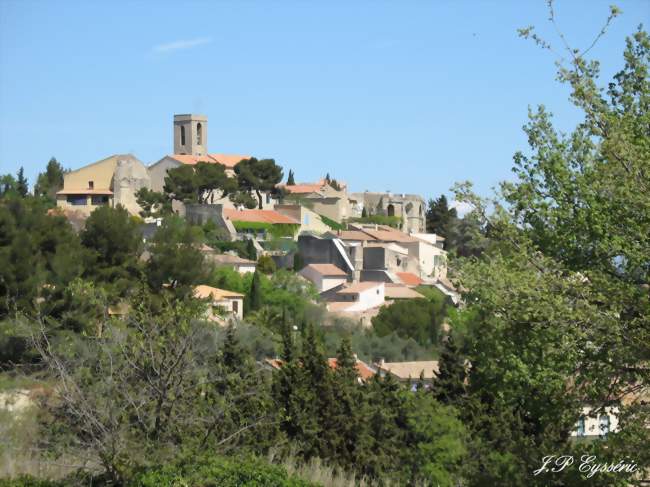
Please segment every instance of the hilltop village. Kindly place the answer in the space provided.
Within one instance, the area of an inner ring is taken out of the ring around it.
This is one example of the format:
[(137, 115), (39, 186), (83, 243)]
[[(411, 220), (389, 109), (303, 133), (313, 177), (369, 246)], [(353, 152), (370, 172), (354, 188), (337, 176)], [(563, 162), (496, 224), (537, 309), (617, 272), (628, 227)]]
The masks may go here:
[[(254, 272), (259, 261), (271, 258), (276, 268), (292, 269), (314, 285), (328, 311), (353, 319), (367, 326), (382, 307), (395, 301), (423, 298), (414, 288), (421, 286), (435, 287), (457, 304), (460, 297), (447, 277), (447, 254), (443, 247), (444, 237), (426, 232), (426, 203), (421, 196), (401, 193), (349, 192), (345, 182), (326, 176), (315, 182), (295, 182), (292, 170), (285, 182), (253, 174), (249, 188), (242, 193), (233, 191), (223, 177), (236, 180), (242, 175), (237, 166), (243, 161), (268, 162), (255, 160), (249, 155), (212, 153), (208, 150), (208, 119), (204, 115), (174, 115), (173, 128), (173, 152), (148, 166), (131, 154), (114, 155), (65, 174), (63, 188), (56, 193), (57, 208), (72, 220), (82, 220), (100, 206), (122, 206), (135, 216), (143, 216), (146, 224), (145, 239), (153, 236), (161, 222), (164, 193), (168, 195), (168, 210), (195, 225), (213, 224), (223, 240), (234, 242), (249, 242), (255, 249), (256, 260), (246, 258), (234, 251), (220, 252), (203, 243), (201, 250), (214, 265), (231, 267), (242, 273)], [(234, 317), (243, 318), (243, 296), (228, 290), (198, 286), (197, 293), (204, 297), (210, 296)], [(194, 188), (188, 178), (199, 173), (206, 166), (218, 167), (222, 175)], [(275, 178), (281, 177), (282, 169), (275, 165)], [(223, 324), (229, 320), (217, 315), (214, 319)]]

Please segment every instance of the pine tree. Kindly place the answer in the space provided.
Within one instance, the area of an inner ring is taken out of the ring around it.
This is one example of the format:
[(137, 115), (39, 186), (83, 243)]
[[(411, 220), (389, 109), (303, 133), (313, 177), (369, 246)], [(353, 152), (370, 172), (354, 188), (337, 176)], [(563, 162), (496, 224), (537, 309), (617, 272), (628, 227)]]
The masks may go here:
[(366, 218), (368, 217), (368, 213), (365, 207), (362, 210), (362, 218)]
[(294, 253), (293, 264), (293, 270), (296, 272), (301, 271), (304, 266), (304, 260), (299, 252)]
[(289, 186), (295, 185), (294, 174), (294, 173), (291, 169), (288, 176), (286, 185)]
[(253, 276), (253, 278), (249, 296), (250, 301), (250, 305), (249, 309), (252, 311), (256, 311), (260, 309), (262, 305), (262, 294), (260, 273), (256, 270)]
[(465, 361), (458, 348), (452, 335), (449, 335), (444, 342), (443, 348), (439, 362), (439, 369), (435, 374), (435, 380), (433, 384), (432, 391), (435, 398), (440, 402), (446, 404), (456, 404), (462, 399), (465, 394), (465, 380), (466, 376)]
[(63, 187), (65, 171), (59, 162), (53, 156), (48, 163), (45, 172), (39, 174), (37, 180), (34, 191), (37, 196), (46, 196), (50, 198), (55, 198), (56, 192)]
[(26, 197), (28, 193), (28, 184), (27, 180), (24, 175), (24, 170), (22, 166), (21, 166), (17, 174), (17, 178), (16, 189), (20, 196)]

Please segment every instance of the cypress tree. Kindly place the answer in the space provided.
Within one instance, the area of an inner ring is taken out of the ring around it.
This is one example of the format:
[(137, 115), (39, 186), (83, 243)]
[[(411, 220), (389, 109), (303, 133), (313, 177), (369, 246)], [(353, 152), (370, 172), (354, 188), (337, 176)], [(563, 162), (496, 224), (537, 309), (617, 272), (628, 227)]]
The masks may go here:
[(368, 217), (368, 213), (365, 207), (362, 210), (362, 218), (366, 218)]
[(257, 260), (257, 251), (255, 247), (254, 243), (252, 239), (247, 239), (246, 248), (246, 252), (248, 259), (255, 260)]
[(262, 305), (262, 294), (260, 273), (256, 270), (254, 274), (250, 291), (249, 300), (250, 298), (250, 310), (255, 311), (260, 309)]
[(27, 180), (24, 175), (24, 170), (22, 166), (18, 170), (17, 177), (16, 190), (22, 197), (26, 197), (28, 193), (28, 185)]
[(289, 186), (295, 185), (294, 174), (292, 170), (289, 170), (289, 174), (288, 176), (286, 185)]
[(439, 363), (439, 370), (435, 374), (435, 378), (432, 389), (435, 398), (440, 402), (446, 404), (454, 404), (461, 400), (465, 394), (465, 380), (466, 376), (465, 363), (464, 359), (454, 340), (452, 335), (449, 335), (444, 342)]

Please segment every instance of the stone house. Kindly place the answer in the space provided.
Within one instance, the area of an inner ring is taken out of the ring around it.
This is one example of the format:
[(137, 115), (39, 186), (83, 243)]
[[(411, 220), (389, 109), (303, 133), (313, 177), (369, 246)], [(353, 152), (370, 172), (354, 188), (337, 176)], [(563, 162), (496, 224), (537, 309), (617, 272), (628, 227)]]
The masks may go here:
[(287, 216), (300, 223), (300, 232), (309, 232), (321, 234), (331, 230), (331, 228), (323, 222), (321, 216), (307, 207), (296, 204), (276, 204), (273, 208), (275, 211), (283, 215)]
[(205, 285), (199, 285), (194, 288), (194, 296), (199, 299), (203, 299), (209, 302), (209, 307), (206, 313), (206, 318), (210, 320), (225, 324), (228, 318), (243, 319), (243, 306), (244, 294), (234, 292)]
[(138, 214), (141, 208), (137, 203), (135, 194), (142, 188), (151, 188), (151, 182), (147, 169), (141, 161), (131, 154), (124, 154), (120, 155), (114, 155), (65, 174), (63, 189), (57, 192), (57, 206), (64, 210), (73, 210), (88, 215), (96, 208), (100, 206), (113, 206), (122, 205), (132, 214)]
[(324, 179), (313, 183), (301, 183), (289, 186), (283, 185), (282, 187), (287, 194), (287, 200), (295, 199), (299, 201), (302, 206), (305, 206), (317, 214), (325, 216), (339, 223), (349, 218), (352, 214), (350, 203), (347, 193), (347, 186), (342, 182), (339, 183), (340, 191), (334, 188)]

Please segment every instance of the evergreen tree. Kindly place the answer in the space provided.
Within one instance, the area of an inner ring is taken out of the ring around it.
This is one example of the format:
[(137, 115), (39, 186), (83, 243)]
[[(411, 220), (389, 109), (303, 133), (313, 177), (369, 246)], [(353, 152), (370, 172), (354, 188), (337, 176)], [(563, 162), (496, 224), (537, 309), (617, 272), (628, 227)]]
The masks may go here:
[(259, 310), (262, 306), (262, 293), (260, 273), (257, 269), (254, 273), (249, 295), (249, 303), (250, 301), (249, 310), (251, 311), (255, 311)]
[(249, 238), (246, 243), (246, 250), (247, 258), (253, 260), (257, 260), (257, 251), (254, 244), (253, 239)]
[(465, 380), (466, 376), (465, 361), (458, 348), (452, 335), (451, 334), (445, 338), (439, 362), (439, 369), (435, 374), (435, 378), (432, 388), (432, 392), (435, 398), (440, 402), (444, 404), (456, 404), (464, 397), (465, 391)]
[(366, 208), (364, 207), (362, 210), (362, 218), (366, 218), (368, 217), (368, 213)]
[(47, 197), (54, 200), (56, 196), (56, 192), (63, 188), (64, 176), (65, 171), (59, 162), (53, 156), (47, 164), (46, 171), (38, 175), (37, 181), (34, 189), (35, 195)]
[(427, 232), (436, 234), (448, 239), (451, 237), (451, 230), (457, 218), (457, 213), (455, 208), (449, 208), (446, 196), (443, 194), (436, 200), (430, 199), (428, 202), (428, 208), (426, 214), (426, 222)]
[(305, 265), (302, 256), (299, 252), (295, 252), (294, 254), (293, 261), (293, 270), (296, 272), (300, 272), (298, 271), (302, 270)]
[(24, 170), (21, 165), (17, 174), (16, 190), (21, 197), (26, 197), (28, 193), (28, 184), (27, 180), (24, 175)]
[(286, 185), (289, 186), (295, 185), (294, 174), (294, 173), (291, 169), (288, 176)]

